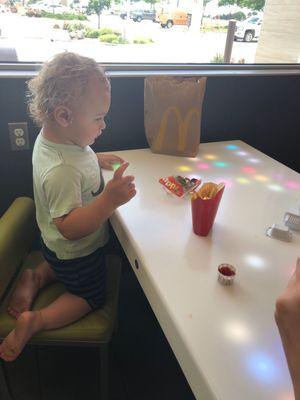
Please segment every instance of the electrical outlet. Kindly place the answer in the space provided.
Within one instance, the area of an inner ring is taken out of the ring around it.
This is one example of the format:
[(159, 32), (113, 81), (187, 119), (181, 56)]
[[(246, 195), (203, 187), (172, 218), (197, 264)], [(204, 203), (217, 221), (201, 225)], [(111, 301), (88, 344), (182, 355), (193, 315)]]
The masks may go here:
[(27, 122), (15, 122), (13, 123), (8, 123), (9, 133), (11, 146), (11, 150), (16, 151), (25, 150), (29, 150), (29, 144), (28, 131)]

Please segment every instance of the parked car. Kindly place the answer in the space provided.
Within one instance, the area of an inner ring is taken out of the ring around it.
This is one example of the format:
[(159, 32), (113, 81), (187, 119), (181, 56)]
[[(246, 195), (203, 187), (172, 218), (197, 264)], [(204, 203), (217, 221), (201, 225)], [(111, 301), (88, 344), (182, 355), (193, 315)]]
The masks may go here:
[(236, 40), (240, 39), (246, 42), (251, 42), (254, 38), (258, 38), (260, 34), (262, 21), (262, 18), (257, 16), (253, 16), (241, 22), (237, 22), (236, 29), (234, 39)]
[(141, 22), (143, 20), (151, 20), (154, 22), (156, 22), (156, 11), (154, 10), (136, 10), (130, 12), (130, 17), (133, 21), (137, 22)]
[(120, 14), (119, 14), (122, 19), (126, 19), (127, 17), (127, 11), (121, 11)]
[(157, 13), (157, 17), (156, 18), (157, 22), (159, 22), (163, 28), (165, 27), (170, 28), (174, 25), (186, 25), (190, 26), (191, 20), (191, 14), (190, 14), (186, 11), (178, 9), (172, 10), (170, 11), (162, 9), (161, 11)]
[(62, 4), (43, 2), (40, 2), (30, 5), (30, 9), (34, 11), (41, 11), (50, 12), (55, 14), (62, 13), (67, 13), (71, 11), (72, 10), (68, 7), (61, 5)]

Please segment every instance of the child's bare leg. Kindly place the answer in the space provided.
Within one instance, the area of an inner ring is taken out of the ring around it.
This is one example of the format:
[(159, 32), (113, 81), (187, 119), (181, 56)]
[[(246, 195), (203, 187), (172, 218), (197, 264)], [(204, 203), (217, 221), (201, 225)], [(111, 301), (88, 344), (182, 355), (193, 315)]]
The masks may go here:
[(15, 329), (11, 331), (0, 346), (0, 357), (6, 361), (12, 361), (17, 358), (26, 344), (34, 334), (39, 331), (53, 329), (65, 326), (79, 319), (92, 310), (88, 303), (84, 299), (69, 293), (65, 293), (47, 307), (37, 311), (27, 311), (21, 314), (16, 323)]
[(300, 400), (300, 258), (298, 258), (295, 272), (290, 280), (286, 289), (277, 300), (276, 304), (275, 319), (278, 327), (285, 353), (294, 388), (295, 396), (295, 400)]
[(36, 269), (28, 269), (24, 270), (13, 292), (9, 301), (8, 308), (8, 313), (14, 317), (18, 318), (22, 312), (29, 310), (38, 291), (47, 284), (56, 280), (56, 277), (54, 272), (51, 268), (48, 262), (45, 260), (40, 263)]

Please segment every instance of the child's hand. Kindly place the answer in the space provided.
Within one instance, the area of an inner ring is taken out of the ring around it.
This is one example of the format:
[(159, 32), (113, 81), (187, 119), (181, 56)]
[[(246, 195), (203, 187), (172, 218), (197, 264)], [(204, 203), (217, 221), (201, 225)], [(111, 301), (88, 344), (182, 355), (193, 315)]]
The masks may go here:
[(111, 154), (96, 153), (98, 159), (99, 165), (100, 163), (101, 168), (110, 170), (114, 170), (116, 169), (115, 167), (117, 166), (117, 168), (124, 163), (124, 160), (121, 158), (115, 155)]
[(123, 177), (123, 174), (127, 167), (128, 167), (129, 163), (123, 163), (114, 173), (113, 178), (109, 181), (107, 183), (105, 187), (104, 192), (109, 198), (109, 199), (113, 204), (116, 208), (123, 204), (127, 203), (130, 199), (134, 197), (136, 193), (134, 181), (134, 176), (130, 176), (130, 175)]

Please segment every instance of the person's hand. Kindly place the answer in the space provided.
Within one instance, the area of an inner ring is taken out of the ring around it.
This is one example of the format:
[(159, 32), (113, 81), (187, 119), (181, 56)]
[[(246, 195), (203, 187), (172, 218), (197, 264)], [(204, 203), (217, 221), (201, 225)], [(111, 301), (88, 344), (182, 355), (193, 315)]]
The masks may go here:
[(123, 204), (127, 203), (130, 199), (134, 197), (136, 193), (134, 181), (134, 176), (123, 176), (124, 171), (125, 171), (129, 164), (130, 163), (123, 163), (114, 173), (113, 178), (109, 181), (107, 183), (104, 190), (104, 195), (108, 196), (109, 200), (113, 205), (116, 208)]
[(97, 156), (99, 164), (103, 169), (113, 170), (117, 169), (120, 165), (124, 163), (124, 160), (121, 158), (115, 155), (111, 154), (97, 153)]

